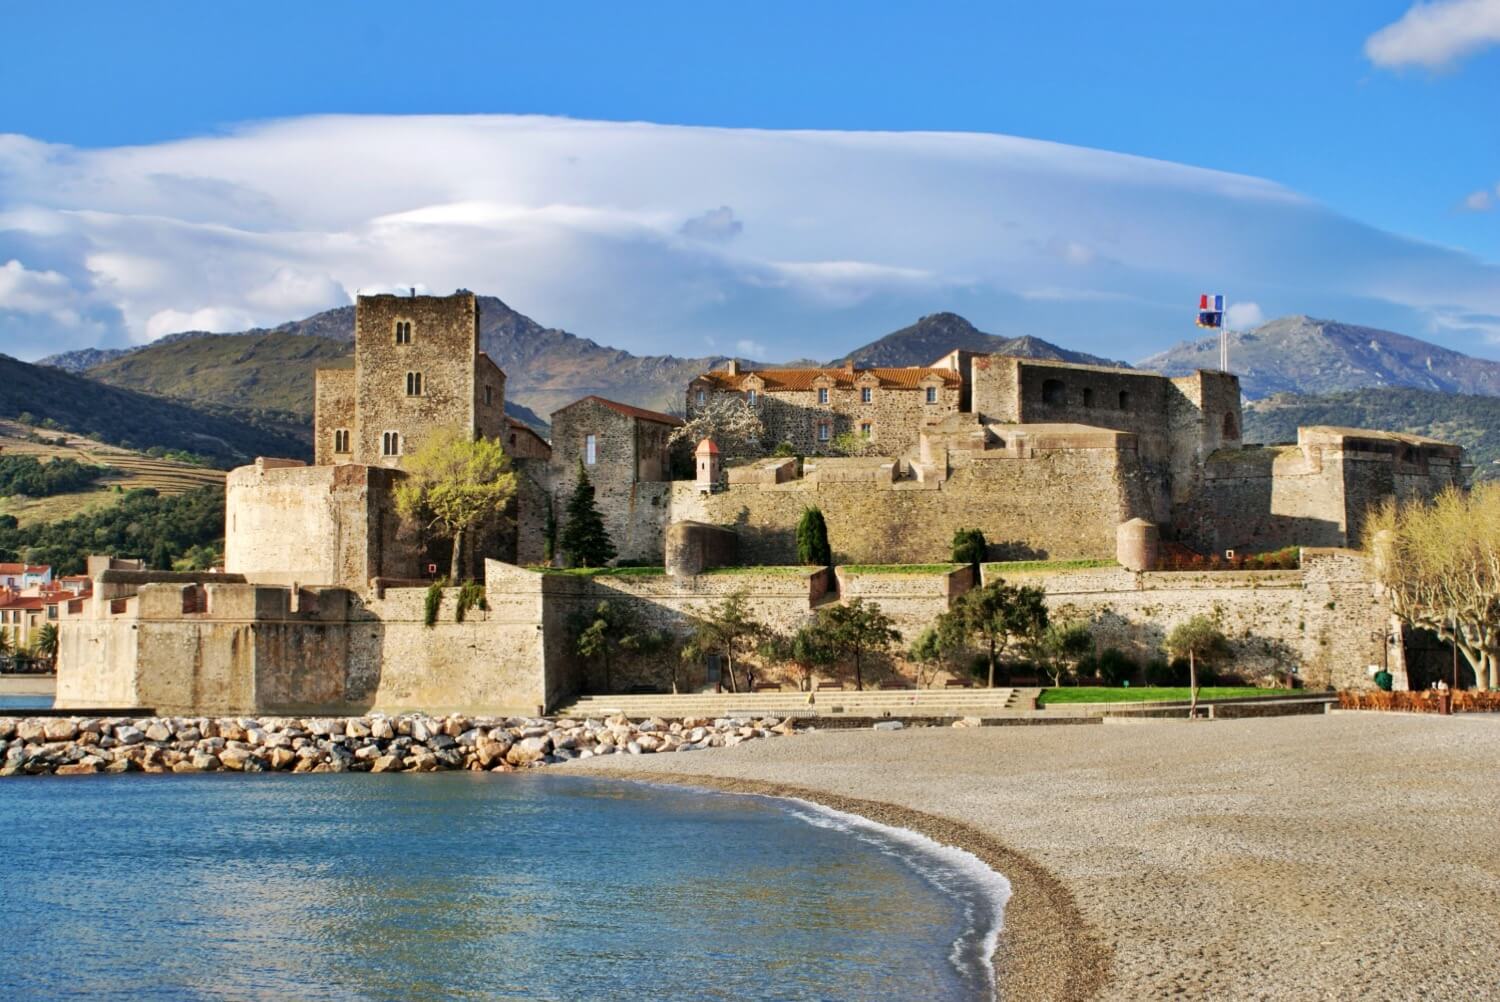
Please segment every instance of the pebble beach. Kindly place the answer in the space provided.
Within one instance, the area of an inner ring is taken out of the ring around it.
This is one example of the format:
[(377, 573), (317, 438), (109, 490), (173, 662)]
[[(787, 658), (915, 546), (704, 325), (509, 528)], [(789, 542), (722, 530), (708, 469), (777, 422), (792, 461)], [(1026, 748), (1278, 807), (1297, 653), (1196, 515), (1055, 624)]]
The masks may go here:
[(1437, 717), (1336, 712), (1325, 716), (1199, 722), (1137, 721), (1066, 727), (918, 728), (895, 731), (822, 732), (700, 756), (614, 756), (569, 764), (569, 769), (811, 799), (967, 848), (1010, 879), (1014, 888), (996, 961), (999, 996), (1010, 999), (1500, 999), (1500, 719), (1489, 715)]

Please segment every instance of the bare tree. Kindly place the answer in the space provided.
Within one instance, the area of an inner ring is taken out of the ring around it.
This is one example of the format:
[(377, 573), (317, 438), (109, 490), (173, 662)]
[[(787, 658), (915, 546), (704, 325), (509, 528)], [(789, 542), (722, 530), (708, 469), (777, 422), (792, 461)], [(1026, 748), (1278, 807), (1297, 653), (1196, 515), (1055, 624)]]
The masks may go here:
[(1408, 625), (1429, 630), (1456, 647), (1473, 670), (1479, 691), (1500, 688), (1500, 484), (1484, 483), (1466, 493), (1450, 488), (1430, 502), (1413, 500), (1401, 505), (1391, 498), (1368, 517), (1364, 529), (1367, 552), (1399, 618)]
[(692, 416), (672, 433), (668, 441), (669, 446), (683, 441), (692, 446), (706, 438), (712, 438), (726, 456), (758, 456), (764, 453), (765, 428), (757, 410), (742, 399), (731, 395), (715, 394), (703, 406), (695, 408)]

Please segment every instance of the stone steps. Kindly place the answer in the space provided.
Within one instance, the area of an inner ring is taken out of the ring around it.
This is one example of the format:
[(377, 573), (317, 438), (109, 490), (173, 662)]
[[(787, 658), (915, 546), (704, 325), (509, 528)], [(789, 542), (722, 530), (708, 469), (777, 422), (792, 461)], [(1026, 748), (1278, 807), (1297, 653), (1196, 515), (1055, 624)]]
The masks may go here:
[(1038, 689), (998, 688), (994, 689), (818, 691), (809, 705), (806, 693), (793, 691), (748, 693), (622, 694), (583, 696), (556, 711), (559, 716), (596, 717), (622, 713), (630, 717), (656, 716), (665, 718), (738, 716), (837, 715), (852, 717), (983, 717), (1034, 711)]

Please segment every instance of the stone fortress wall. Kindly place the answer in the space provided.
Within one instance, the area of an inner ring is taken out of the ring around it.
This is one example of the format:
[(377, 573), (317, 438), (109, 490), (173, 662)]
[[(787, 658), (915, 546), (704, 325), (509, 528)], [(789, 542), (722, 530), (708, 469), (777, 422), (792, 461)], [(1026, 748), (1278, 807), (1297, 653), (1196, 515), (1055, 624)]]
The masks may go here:
[[(733, 594), (743, 593), (754, 618), (786, 634), (806, 624), (823, 602), (861, 598), (881, 604), (908, 644), (974, 583), (971, 569), (894, 573), (785, 567), (711, 572), (694, 576), (582, 576), (537, 572), (490, 560), (486, 570), (487, 611), (471, 610), (463, 624), (453, 620), (456, 589), (446, 589), (437, 624), (423, 624), (424, 588), (392, 587), (362, 593), (342, 588), (292, 588), (251, 584), (236, 576), (104, 573), (86, 611), (65, 615), (57, 705), (77, 708), (139, 706), (170, 713), (279, 714), (451, 711), (523, 714), (553, 709), (576, 693), (601, 685), (600, 668), (575, 654), (573, 619), (607, 601), (625, 605), (652, 627), (683, 635), (693, 615)], [(1217, 618), (1231, 643), (1235, 668), (1249, 679), (1295, 670), (1309, 687), (1368, 688), (1368, 666), (1387, 663), (1404, 680), (1401, 644), (1380, 651), (1391, 615), (1358, 553), (1308, 549), (1300, 571), (1135, 573), (1120, 568), (1017, 572), (990, 565), (984, 575), (1042, 587), (1054, 619), (1088, 623), (1099, 647), (1116, 646), (1140, 662), (1165, 657), (1163, 638), (1179, 623), (1199, 613)], [(683, 692), (709, 685), (706, 665), (683, 665), (674, 648), (617, 664), (614, 683), (668, 685), (674, 673)], [(874, 684), (908, 670), (900, 656), (870, 658), (865, 678)], [(743, 662), (762, 679), (778, 675), (752, 655)]]
[[(888, 609), (910, 641), (973, 582), (965, 572), (868, 574), (851, 565), (943, 563), (957, 527), (978, 527), (992, 545), (991, 559), (1114, 558), (1123, 526), (1140, 544), (1131, 568), (1040, 575), (1056, 616), (1089, 620), (1100, 640), (1147, 660), (1174, 624), (1200, 612), (1221, 620), (1249, 670), (1300, 670), (1310, 684), (1365, 685), (1390, 618), (1360, 559), (1347, 551), (1305, 550), (1301, 572), (1165, 574), (1149, 572), (1157, 538), (1210, 551), (1356, 544), (1365, 510), (1385, 497), (1423, 497), (1467, 479), (1462, 449), (1410, 436), (1334, 428), (1301, 429), (1297, 447), (1242, 448), (1238, 382), (1229, 374), (1202, 372), (1175, 380), (1140, 372), (956, 352), (930, 369), (849, 371), (827, 377), (836, 389), (872, 388), (870, 407), (898, 398), (918, 404), (877, 419), (913, 431), (913, 442), (887, 456), (756, 458), (701, 481), (673, 481), (667, 440), (679, 419), (591, 396), (554, 413), (551, 455), (533, 446), (513, 458), (519, 485), (509, 532), (474, 535), (485, 551), (484, 578), (490, 610), (453, 623), (451, 590), (438, 626), (422, 624), (421, 557), (392, 508), (402, 457), (381, 455), (383, 431), (399, 432), (403, 447), (442, 426), (508, 441), (503, 415), (504, 374), (478, 351), (476, 301), (463, 292), (451, 297), (361, 297), (354, 369), (324, 370), (318, 376), (317, 467), (270, 459), (233, 472), (228, 479), (225, 576), (150, 579), (101, 576), (86, 610), (65, 620), (58, 697), (63, 705), (133, 704), (221, 712), (348, 712), (459, 709), (533, 713), (590, 684), (590, 670), (573, 654), (571, 620), (605, 600), (625, 602), (663, 628), (679, 629), (704, 605), (744, 589), (757, 617), (787, 631), (808, 620), (817, 604), (866, 596)], [(588, 578), (521, 569), (543, 560), (549, 521), (560, 531), (581, 460), (622, 560), (662, 562), (670, 527), (698, 522), (699, 562), (747, 565), (693, 574)], [(839, 575), (793, 568), (795, 524), (809, 504), (825, 513)], [(636, 668), (658, 683), (665, 665), (648, 660)], [(422, 373), (421, 393), (408, 393), (407, 373)], [(864, 401), (855, 396), (845, 416), (858, 421)]]

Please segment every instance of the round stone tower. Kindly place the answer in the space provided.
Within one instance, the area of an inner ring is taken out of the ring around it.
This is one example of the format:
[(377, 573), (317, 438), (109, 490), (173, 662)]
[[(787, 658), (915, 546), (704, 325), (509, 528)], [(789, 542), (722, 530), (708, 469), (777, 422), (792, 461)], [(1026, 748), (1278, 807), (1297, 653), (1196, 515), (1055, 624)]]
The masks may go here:
[(1155, 568), (1159, 554), (1159, 529), (1157, 525), (1138, 517), (1117, 526), (1117, 562), (1129, 571), (1148, 571)]

